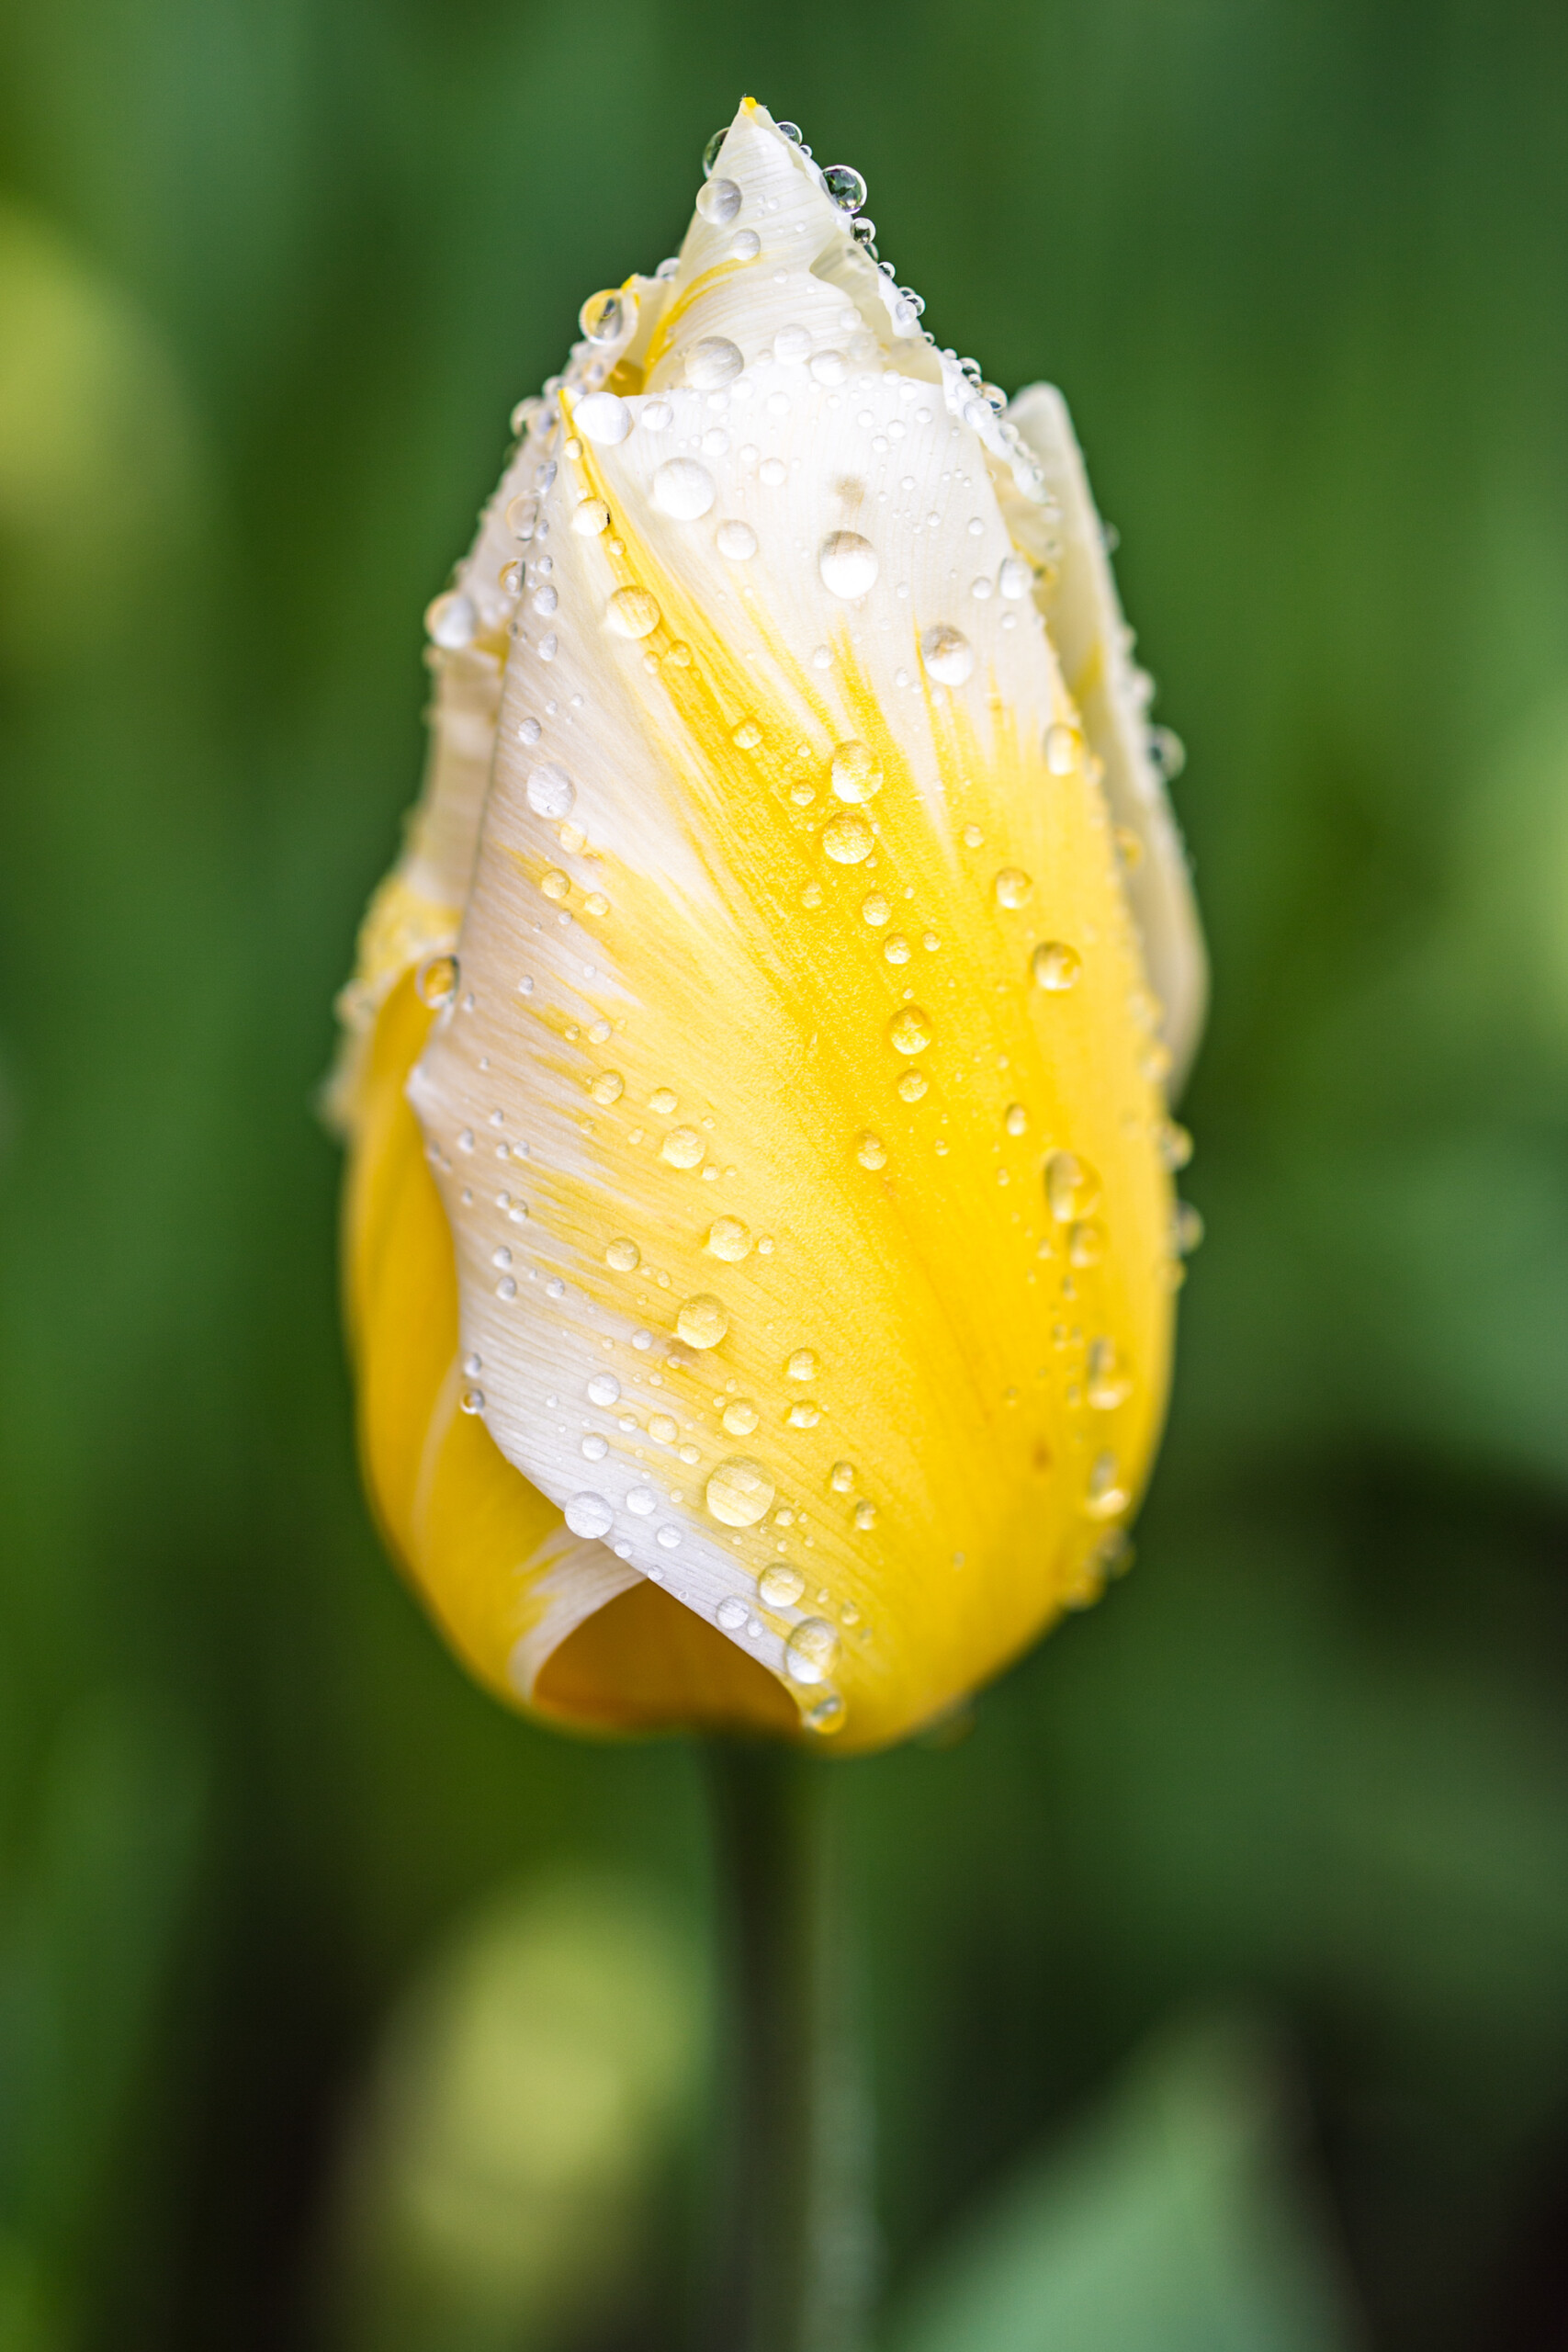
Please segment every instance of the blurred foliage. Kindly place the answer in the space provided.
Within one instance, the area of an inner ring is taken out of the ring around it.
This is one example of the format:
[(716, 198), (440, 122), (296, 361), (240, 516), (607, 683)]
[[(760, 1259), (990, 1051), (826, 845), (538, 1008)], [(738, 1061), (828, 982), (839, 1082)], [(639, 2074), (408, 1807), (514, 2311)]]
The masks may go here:
[[(1546, 2347), (1568, 2324), (1568, 924), (1567, 18), (1554, 0), (998, 0), (991, 9), (538, 0), (18, 0), (0, 17), (0, 717), (4, 738), (0, 1435), (0, 2342), (12, 2347), (301, 2347), (328, 2340), (333, 2213), (411, 1971), (499, 1883), (635, 1864), (702, 1942), (709, 1906), (697, 1776), (684, 1749), (577, 1747), (519, 1726), (465, 1685), (380, 1560), (358, 1499), (334, 1309), (334, 1159), (310, 1113), (356, 913), (389, 853), (420, 763), (420, 621), (497, 469), (511, 403), (556, 365), (582, 295), (670, 250), (685, 220), (703, 140), (748, 86), (867, 173), (882, 245), (923, 291), (935, 330), (1010, 385), (1046, 373), (1066, 388), (1122, 548), (1122, 586), (1191, 761), (1179, 789), (1216, 956), (1216, 1018), (1189, 1103), (1208, 1240), (1189, 1283), (1177, 1410), (1133, 1577), (983, 1701), (968, 1742), (844, 1770), (876, 2081), (886, 2272), (896, 2300), (931, 2238), (1101, 2089), (1157, 2022), (1190, 2000), (1239, 1994), (1281, 2020), (1306, 2086), (1302, 2151), (1376, 2344), (1395, 2352)], [(1224, 2245), (1266, 2109), (1221, 2069), (1167, 2091)], [(1124, 2115), (1078, 2182), (1099, 2233), (1160, 2235), (1161, 2156)], [(675, 2230), (627, 2238), (641, 2346), (676, 2340)], [(1192, 2304), (1121, 2315), (1122, 2344), (1185, 2352)], [(1303, 2285), (1274, 2340), (1313, 2341)]]

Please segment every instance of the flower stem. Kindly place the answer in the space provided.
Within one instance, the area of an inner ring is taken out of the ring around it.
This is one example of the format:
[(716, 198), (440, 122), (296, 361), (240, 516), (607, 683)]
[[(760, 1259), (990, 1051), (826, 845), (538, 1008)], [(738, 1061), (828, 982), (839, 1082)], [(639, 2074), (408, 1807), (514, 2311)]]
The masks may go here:
[(715, 1742), (708, 1750), (721, 1902), (726, 1917), (730, 1994), (719, 2076), (731, 2088), (735, 2134), (731, 2240), (722, 2339), (733, 2352), (859, 2352), (871, 2235), (867, 2191), (869, 2137), (860, 2076), (845, 2016), (829, 1790), (834, 1770), (784, 1747)]

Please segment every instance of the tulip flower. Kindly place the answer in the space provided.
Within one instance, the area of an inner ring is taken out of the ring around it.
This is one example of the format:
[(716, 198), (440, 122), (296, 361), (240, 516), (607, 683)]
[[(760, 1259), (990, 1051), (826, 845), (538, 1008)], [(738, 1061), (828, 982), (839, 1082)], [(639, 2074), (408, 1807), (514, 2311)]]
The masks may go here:
[(518, 443), (452, 587), (429, 610), (432, 759), (404, 851), (365, 920), (335, 1097), (349, 1145), (346, 1289), (367, 1480), (388, 1540), (457, 1651), (485, 1684), (535, 1715), (583, 1727), (737, 1726), (850, 1750), (880, 1747), (942, 1716), (1104, 1583), (1147, 1475), (1165, 1410), (1181, 1235), (1170, 1180), (1186, 1145), (1167, 1107), (1201, 1020), (1205, 968), (1188, 880), (1097, 514), (1062, 398), (1044, 385), (1006, 399), (923, 331), (920, 301), (877, 262), (858, 173), (818, 167), (794, 130), (749, 100), (715, 144), (680, 258), (586, 302), (569, 369), (514, 414)]

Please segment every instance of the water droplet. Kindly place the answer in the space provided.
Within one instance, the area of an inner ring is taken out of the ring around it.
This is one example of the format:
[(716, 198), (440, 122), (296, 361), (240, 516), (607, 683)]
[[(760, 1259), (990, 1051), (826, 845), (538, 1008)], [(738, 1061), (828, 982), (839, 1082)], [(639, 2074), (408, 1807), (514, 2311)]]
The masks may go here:
[(588, 394), (578, 402), (573, 419), (583, 435), (596, 445), (614, 447), (626, 440), (632, 427), (632, 413), (626, 401), (608, 390), (598, 390)]
[(832, 755), (830, 772), (832, 787), (838, 798), (847, 803), (861, 804), (868, 802), (880, 791), (883, 782), (883, 774), (874, 753), (867, 745), (857, 740), (850, 740), (836, 746)]
[(1043, 745), (1045, 761), (1048, 771), (1055, 775), (1065, 776), (1073, 773), (1077, 766), (1080, 749), (1079, 739), (1075, 729), (1058, 723), (1046, 729)]
[(887, 1158), (886, 1148), (881, 1138), (870, 1131), (864, 1131), (858, 1136), (856, 1141), (856, 1157), (861, 1166), (873, 1170), (879, 1170), (886, 1165)]
[(678, 1311), (676, 1328), (679, 1336), (689, 1345), (701, 1350), (712, 1349), (723, 1340), (728, 1329), (728, 1316), (721, 1301), (713, 1294), (701, 1294), (684, 1302)]
[(716, 544), (720, 554), (729, 560), (741, 561), (750, 560), (756, 554), (758, 543), (756, 534), (750, 525), (739, 520), (729, 520), (720, 524), (716, 535)]
[(607, 1107), (619, 1100), (626, 1090), (624, 1079), (619, 1072), (609, 1070), (597, 1074), (592, 1080), (590, 1090), (592, 1098), (596, 1102)]
[(696, 1168), (705, 1157), (705, 1147), (700, 1135), (691, 1127), (682, 1125), (673, 1128), (666, 1135), (660, 1147), (661, 1156), (668, 1164), (682, 1170)]
[(1002, 597), (1014, 600), (1021, 599), (1030, 594), (1032, 583), (1032, 570), (1025, 560), (1016, 555), (1010, 555), (1001, 561), (998, 576), (998, 589)]
[(1062, 942), (1046, 942), (1035, 947), (1031, 959), (1031, 971), (1036, 984), (1049, 992), (1065, 992), (1075, 985), (1081, 972), (1081, 959), (1075, 949)]
[(732, 241), (730, 254), (734, 259), (743, 262), (754, 261), (761, 254), (761, 240), (756, 232), (749, 229), (739, 232)]
[(813, 1687), (826, 1682), (839, 1661), (840, 1645), (837, 1630), (827, 1621), (820, 1618), (807, 1619), (794, 1629), (785, 1645), (784, 1661), (789, 1678), (801, 1686)]
[(773, 1505), (776, 1489), (764, 1464), (750, 1457), (733, 1456), (720, 1464), (706, 1481), (705, 1498), (710, 1514), (722, 1524), (741, 1528), (756, 1524)]
[(862, 816), (847, 812), (829, 821), (821, 836), (822, 846), (828, 857), (837, 864), (851, 865), (861, 862), (869, 855), (874, 845), (874, 836), (869, 822)]
[(820, 1408), (812, 1400), (798, 1400), (789, 1408), (786, 1419), (789, 1425), (797, 1428), (807, 1429), (817, 1426), (820, 1419)]
[(656, 1541), (662, 1549), (671, 1550), (678, 1547), (682, 1540), (681, 1531), (675, 1526), (667, 1524), (656, 1531)]
[(547, 899), (558, 903), (565, 900), (570, 893), (570, 885), (569, 876), (559, 869), (548, 869), (542, 877), (540, 887), (543, 894)]
[(673, 417), (673, 409), (669, 401), (655, 399), (648, 402), (641, 411), (640, 424), (645, 432), (660, 433), (669, 428)]
[(832, 388), (842, 385), (848, 377), (848, 367), (842, 353), (829, 349), (817, 353), (810, 361), (810, 372), (814, 380), (826, 387)]
[(724, 1216), (715, 1220), (709, 1229), (705, 1245), (711, 1254), (727, 1262), (738, 1262), (748, 1255), (751, 1248), (750, 1230), (743, 1221), (730, 1216)]
[(1090, 1219), (1071, 1224), (1067, 1237), (1069, 1264), (1077, 1269), (1087, 1269), (1100, 1262), (1104, 1255), (1105, 1242), (1104, 1227), (1097, 1221)]
[(1097, 1205), (1101, 1190), (1100, 1175), (1090, 1163), (1069, 1151), (1055, 1151), (1044, 1162), (1043, 1176), (1046, 1196), (1052, 1216), (1059, 1223), (1069, 1224), (1087, 1216)]
[(534, 537), (537, 523), (539, 509), (539, 498), (529, 493), (513, 497), (505, 510), (505, 519), (508, 528), (520, 541), (526, 542)]
[(1173, 1242), (1176, 1252), (1180, 1256), (1190, 1255), (1201, 1245), (1204, 1233), (1204, 1222), (1199, 1210), (1190, 1203), (1179, 1202), (1175, 1204), (1173, 1218)]
[(427, 1006), (439, 1010), (451, 1003), (456, 999), (460, 978), (458, 961), (449, 954), (428, 957), (419, 968), (415, 983), (417, 993)]
[(928, 673), (932, 679), (945, 684), (961, 684), (968, 679), (974, 669), (974, 651), (969, 640), (959, 631), (948, 626), (938, 626), (924, 631), (920, 640), (921, 656)]
[(650, 1517), (658, 1508), (658, 1496), (654, 1489), (646, 1486), (637, 1486), (629, 1490), (626, 1499), (627, 1511), (637, 1517)]
[(866, 181), (858, 170), (846, 164), (836, 164), (825, 167), (822, 176), (826, 191), (840, 210), (852, 215), (859, 212), (866, 200), (867, 191)]
[(571, 1497), (565, 1506), (564, 1514), (567, 1525), (573, 1533), (582, 1538), (599, 1538), (607, 1533), (614, 1521), (614, 1510), (603, 1496), (593, 1492), (582, 1492)]
[(775, 126), (780, 134), (793, 144), (798, 146), (803, 146), (803, 135), (798, 126), (789, 120), (780, 119)]
[(1123, 1403), (1131, 1393), (1132, 1383), (1120, 1361), (1116, 1348), (1109, 1339), (1100, 1337), (1089, 1343), (1087, 1363), (1087, 1396), (1089, 1406), (1095, 1410), (1112, 1410)]
[(1162, 1123), (1157, 1132), (1157, 1140), (1161, 1157), (1168, 1170), (1177, 1171), (1186, 1167), (1193, 1156), (1193, 1140), (1190, 1131), (1174, 1120)]
[(846, 1460), (840, 1460), (833, 1465), (830, 1475), (830, 1484), (835, 1491), (847, 1492), (852, 1489), (855, 1476), (853, 1465)]
[(695, 209), (702, 218), (716, 227), (726, 226), (737, 217), (741, 207), (742, 192), (736, 181), (727, 177), (709, 180), (698, 193)]
[(994, 889), (998, 903), (1005, 909), (1013, 910), (1023, 907), (1032, 896), (1033, 886), (1032, 877), (1019, 867), (1001, 868), (994, 877)]
[(607, 1246), (605, 1255), (607, 1263), (613, 1271), (624, 1272), (635, 1272), (640, 1264), (640, 1250), (634, 1240), (625, 1236), (613, 1238)]
[(1006, 1132), (1012, 1136), (1021, 1136), (1028, 1129), (1028, 1115), (1024, 1106), (1019, 1103), (1012, 1103), (1006, 1111), (1004, 1122)]
[(468, 1415), (478, 1415), (483, 1411), (486, 1400), (482, 1389), (471, 1385), (463, 1392), (460, 1401), (462, 1410)]
[(730, 128), (727, 125), (710, 136), (704, 148), (702, 161), (702, 169), (705, 181), (712, 176)]
[(610, 911), (610, 902), (606, 895), (601, 891), (594, 891), (588, 894), (584, 901), (584, 910), (590, 917), (602, 918)]
[(746, 750), (754, 749), (761, 743), (762, 737), (761, 729), (754, 719), (749, 718), (742, 721), (733, 729), (732, 740), (738, 747)]
[(1169, 782), (1180, 775), (1186, 763), (1186, 750), (1179, 737), (1170, 729), (1161, 726), (1151, 728), (1147, 740), (1148, 755), (1157, 773)]
[(659, 1443), (670, 1446), (675, 1445), (679, 1433), (679, 1426), (675, 1419), (669, 1414), (656, 1413), (650, 1417), (648, 1427), (649, 1435)]
[(604, 1459), (608, 1452), (608, 1441), (603, 1434), (595, 1432), (585, 1436), (581, 1442), (580, 1450), (582, 1456), (590, 1461), (596, 1462)]
[(1115, 1454), (1107, 1449), (1097, 1457), (1090, 1470), (1084, 1507), (1088, 1515), (1097, 1520), (1115, 1517), (1128, 1507), (1130, 1497), (1121, 1481)]
[(1113, 828), (1113, 839), (1117, 853), (1124, 868), (1130, 871), (1138, 865), (1144, 854), (1144, 845), (1141, 836), (1131, 827), (1119, 825)]
[(809, 355), (811, 341), (810, 332), (800, 323), (789, 323), (775, 332), (773, 349), (775, 359), (784, 364), (797, 364), (806, 360)]
[(750, 1612), (750, 1603), (746, 1600), (734, 1596), (728, 1596), (719, 1601), (715, 1611), (716, 1622), (722, 1630), (732, 1633), (740, 1631), (745, 1626)]
[(818, 1362), (815, 1352), (810, 1348), (802, 1348), (794, 1351), (788, 1359), (785, 1368), (787, 1375), (793, 1379), (803, 1382), (815, 1379), (818, 1369)]
[(755, 1430), (759, 1424), (760, 1416), (755, 1407), (747, 1399), (736, 1399), (727, 1404), (721, 1415), (722, 1424), (728, 1434), (739, 1437), (748, 1436)]
[(867, 1532), (875, 1526), (877, 1514), (875, 1506), (869, 1501), (863, 1500), (856, 1505), (853, 1514), (853, 1525), (857, 1531)]
[(652, 495), (655, 505), (667, 515), (679, 520), (698, 520), (711, 510), (716, 494), (712, 474), (695, 459), (676, 457), (662, 463), (653, 476)]
[(478, 628), (478, 614), (470, 597), (459, 592), (450, 592), (434, 599), (426, 609), (425, 625), (428, 635), (436, 646), (448, 650), (460, 650), (471, 643)]
[(740, 350), (732, 341), (721, 336), (708, 336), (701, 339), (685, 353), (684, 368), (687, 382), (695, 390), (708, 391), (720, 389), (731, 383), (741, 373), (744, 363)]
[(655, 1090), (649, 1097), (649, 1108), (659, 1115), (665, 1116), (673, 1114), (678, 1106), (678, 1099), (673, 1090), (667, 1087), (661, 1087)]
[(782, 486), (786, 478), (786, 469), (781, 459), (771, 457), (763, 461), (759, 469), (759, 478), (765, 486), (777, 487)]
[[(581, 306), (579, 316), (580, 331), (592, 345), (600, 345), (614, 344), (635, 321), (637, 306), (635, 294), (607, 288), (592, 296)], [(575, 419), (581, 425), (583, 403), (579, 403)]]
[(835, 595), (847, 601), (864, 595), (875, 582), (879, 570), (879, 560), (872, 545), (860, 535), (847, 530), (831, 533), (821, 546), (818, 560), (819, 575), (825, 586)]
[(862, 904), (861, 911), (863, 920), (872, 927), (880, 927), (889, 920), (891, 910), (888, 900), (879, 892), (874, 891), (867, 896)]
[(774, 1610), (787, 1609), (798, 1603), (805, 1590), (805, 1578), (799, 1570), (784, 1562), (773, 1562), (765, 1566), (758, 1577), (758, 1596), (764, 1605)]
[(884, 944), (882, 951), (885, 959), (891, 965), (901, 966), (909, 960), (911, 951), (908, 939), (901, 934), (891, 934)]
[(919, 1004), (902, 1006), (888, 1023), (886, 1034), (890, 1043), (898, 1053), (913, 1056), (924, 1050), (932, 1041), (933, 1032), (929, 1014)]
[(498, 1270), (504, 1271), (510, 1270), (513, 1264), (513, 1252), (509, 1247), (502, 1245), (491, 1253), (491, 1262)]
[(635, 640), (646, 638), (660, 625), (660, 616), (659, 605), (651, 594), (641, 587), (626, 586), (615, 591), (610, 597), (605, 613), (606, 626), (615, 634), (625, 639)]
[(565, 819), (573, 808), (576, 795), (572, 780), (562, 766), (547, 762), (533, 768), (527, 777), (525, 790), (528, 805), (535, 813), (550, 820)]
[(838, 1692), (828, 1692), (818, 1702), (803, 1713), (802, 1721), (806, 1727), (819, 1736), (828, 1736), (842, 1729), (847, 1718), (847, 1705)]
[(596, 498), (587, 497), (580, 501), (571, 516), (570, 526), (575, 534), (587, 537), (598, 536), (606, 529), (609, 522), (609, 509), (604, 502)]
[(590, 1401), (600, 1407), (610, 1407), (619, 1400), (621, 1393), (620, 1384), (615, 1376), (608, 1373), (602, 1372), (592, 1375), (587, 1384), (586, 1393)]
[(897, 1082), (897, 1091), (902, 1100), (911, 1103), (921, 1100), (928, 1091), (928, 1082), (924, 1075), (917, 1069), (911, 1069), (902, 1074)]

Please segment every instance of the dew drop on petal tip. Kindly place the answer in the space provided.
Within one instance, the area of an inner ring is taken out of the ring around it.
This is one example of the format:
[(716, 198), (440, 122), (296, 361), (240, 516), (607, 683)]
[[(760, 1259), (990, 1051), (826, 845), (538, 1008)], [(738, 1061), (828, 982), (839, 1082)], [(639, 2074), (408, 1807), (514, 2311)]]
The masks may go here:
[(958, 630), (947, 626), (939, 626), (925, 630), (920, 640), (921, 657), (928, 674), (936, 682), (946, 684), (961, 684), (968, 679), (974, 669), (974, 651), (969, 640)]
[(838, 531), (829, 535), (820, 548), (818, 560), (819, 577), (832, 594), (847, 602), (864, 595), (875, 582), (879, 571), (879, 560), (874, 548), (863, 536), (851, 531)]
[(651, 492), (655, 505), (671, 519), (686, 521), (698, 520), (711, 510), (716, 494), (712, 475), (705, 467), (690, 458), (676, 458), (664, 461), (654, 474)]
[(825, 1619), (810, 1618), (795, 1627), (785, 1645), (785, 1667), (791, 1679), (805, 1687), (814, 1687), (826, 1681), (838, 1663), (841, 1645), (836, 1629)]
[[(579, 323), (583, 336), (592, 344), (602, 345), (615, 343), (635, 321), (637, 308), (636, 295), (618, 289), (607, 289), (589, 297), (580, 310)], [(581, 403), (577, 414), (581, 420)]]
[(776, 1488), (764, 1464), (750, 1457), (734, 1456), (719, 1464), (706, 1482), (705, 1498), (708, 1512), (722, 1524), (737, 1527), (753, 1526), (763, 1517), (773, 1502)]
[(1074, 948), (1062, 942), (1047, 942), (1036, 946), (1031, 957), (1031, 969), (1034, 983), (1048, 992), (1066, 992), (1077, 983), (1082, 970), (1081, 958)]
[(569, 816), (575, 804), (576, 793), (573, 782), (564, 768), (555, 763), (545, 763), (532, 769), (527, 776), (525, 793), (529, 807), (536, 814), (549, 820), (560, 820)]

